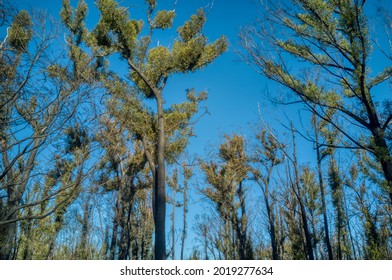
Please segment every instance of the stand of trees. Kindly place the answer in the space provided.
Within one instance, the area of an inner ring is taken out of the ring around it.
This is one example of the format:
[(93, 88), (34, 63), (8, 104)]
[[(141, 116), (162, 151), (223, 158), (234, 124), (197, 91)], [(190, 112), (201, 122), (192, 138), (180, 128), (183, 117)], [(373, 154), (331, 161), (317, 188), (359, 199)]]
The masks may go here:
[[(243, 50), (242, 59), (256, 67), (260, 73), (287, 90), (283, 100), (301, 105), (306, 111), (301, 121), (306, 128), (295, 122), (284, 123), (285, 132), (279, 132), (264, 122), (262, 112), (247, 137), (238, 133), (226, 136), (209, 158), (188, 156), (187, 149), (198, 119), (204, 114), (207, 92), (196, 92), (191, 86), (182, 90), (182, 103), (167, 104), (167, 84), (175, 76), (201, 71), (226, 51), (228, 43), (224, 35), (210, 42), (203, 31), (207, 16), (202, 8), (172, 32), (176, 10), (161, 10), (155, 0), (145, 0), (145, 21), (132, 19), (132, 10), (113, 0), (96, 0), (99, 20), (87, 29), (88, 5), (82, 0), (73, 8), (69, 0), (63, 0), (59, 23), (39, 11), (18, 11), (9, 1), (0, 1), (0, 24), (4, 30), (0, 45), (0, 259), (272, 259), (276, 260), (293, 259), (392, 259), (392, 218), (391, 100), (382, 91), (392, 75), (390, 66), (377, 73), (370, 71), (371, 55), (377, 45), (374, 41), (365, 10), (366, 1), (305, 0), (272, 2), (263, 7), (263, 20), (244, 29), (240, 36)], [(167, 46), (152, 43), (165, 33), (174, 38)], [(314, 157), (304, 164), (299, 155), (307, 148)], [(388, 35), (391, 22), (387, 11), (383, 11)], [(203, 211), (192, 221), (189, 214), (195, 208)], [(391, 58), (387, 50), (382, 50), (387, 59)], [(171, 206), (170, 221), (166, 208)], [(122, 63), (127, 73), (119, 69)], [(305, 140), (309, 145), (298, 145)]]

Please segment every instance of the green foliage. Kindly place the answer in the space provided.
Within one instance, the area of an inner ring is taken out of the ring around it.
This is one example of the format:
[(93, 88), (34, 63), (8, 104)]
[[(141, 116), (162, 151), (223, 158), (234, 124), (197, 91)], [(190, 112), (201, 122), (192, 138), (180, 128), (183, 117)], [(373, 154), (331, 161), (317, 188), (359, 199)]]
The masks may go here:
[(178, 32), (180, 40), (174, 42), (172, 53), (173, 53), (173, 61), (175, 72), (181, 72), (194, 71), (201, 68), (210, 63), (227, 49), (227, 39), (223, 36), (211, 44), (207, 44), (207, 40), (202, 33), (202, 28), (205, 23), (206, 18), (202, 9), (199, 9), (196, 15), (191, 16), (191, 19), (182, 26), (178, 28)]
[(73, 127), (70, 127), (66, 128), (64, 132), (67, 138), (66, 141), (66, 152), (70, 152), (70, 153), (74, 152), (79, 149), (85, 149), (88, 145), (90, 141), (90, 140), (86, 131), (78, 125), (77, 124)]
[[(343, 182), (337, 166), (336, 162), (334, 158), (332, 158), (329, 163), (329, 183), (332, 193), (332, 201), (336, 214), (335, 221), (337, 240), (336, 248), (337, 254), (337, 259), (347, 259), (351, 255), (347, 229), (348, 219), (344, 202), (344, 195)], [(355, 175), (355, 170), (352, 168), (352, 174)]]
[(178, 33), (182, 42), (186, 43), (188, 42), (202, 32), (202, 28), (204, 25), (206, 21), (206, 17), (204, 12), (203, 9), (199, 9), (196, 14), (191, 16), (191, 19), (184, 23), (184, 25), (178, 28)]
[[(320, 160), (327, 156), (333, 156), (337, 148), (348, 148), (344, 151), (359, 149), (358, 153), (363, 153), (357, 163), (359, 170), (352, 169), (352, 176), (359, 179), (360, 175), (354, 173), (364, 174), (365, 181), (371, 182), (371, 186), (363, 185), (372, 190), (374, 200), (381, 193), (386, 194), (387, 204), (391, 206), (392, 196), (391, 188), (392, 176), (391, 143), (385, 132), (390, 130), (391, 111), (380, 104), (389, 104), (390, 98), (385, 95), (377, 94), (375, 86), (391, 78), (389, 66), (383, 69), (373, 77), (369, 67), (372, 63), (373, 44), (371, 38), (375, 35), (370, 33), (369, 20), (366, 14), (366, 1), (308, 0), (299, 0), (275, 5), (275, 2), (265, 6), (262, 20), (252, 28), (243, 31), (243, 45), (249, 55), (249, 61), (255, 64), (266, 77), (282, 85), (293, 93), (293, 97), (321, 120), (317, 129), (319, 128), (324, 140), (319, 142)], [(335, 251), (338, 258), (349, 258), (356, 254), (354, 244), (350, 244), (349, 236), (350, 226), (347, 210), (350, 198), (343, 186), (344, 174), (333, 159), (328, 168), (332, 202), (335, 210)], [(363, 218), (371, 225), (373, 212)], [(368, 226), (369, 237), (372, 233), (377, 226)], [(358, 189), (349, 184), (356, 193), (360, 193)], [(294, 59), (297, 64), (289, 63), (290, 59)], [(389, 20), (389, 13), (384, 13)], [(364, 211), (366, 204), (360, 212)], [(376, 101), (373, 96), (378, 96)]]
[(7, 40), (11, 47), (18, 52), (26, 52), (29, 43), (32, 37), (32, 24), (30, 16), (27, 11), (23, 10), (16, 15), (13, 19), (11, 27), (9, 30), (9, 32)]
[(319, 192), (319, 189), (316, 183), (315, 177), (316, 175), (310, 168), (306, 167), (305, 166), (302, 170), (301, 175), (301, 180), (303, 192), (307, 195), (305, 199), (307, 204), (308, 209), (312, 214), (317, 215), (321, 213), (317, 213), (320, 211), (319, 196), (320, 196)]
[[(162, 46), (157, 47), (153, 48), (149, 51), (146, 65), (143, 67), (144, 73), (151, 84), (158, 88), (160, 87), (163, 79), (168, 77), (171, 70), (171, 56), (170, 51), (166, 48)], [(143, 80), (139, 74), (133, 71), (131, 73), (131, 77), (134, 82), (139, 90), (145, 94), (147, 98), (154, 98), (153, 92), (150, 86)]]
[[(265, 129), (261, 129), (261, 131), (255, 134), (255, 139), (257, 143), (254, 148), (253, 147), (254, 152), (251, 157), (251, 161), (255, 163), (261, 163), (267, 170), (269, 166), (273, 167), (282, 163), (284, 159), (281, 154), (281, 150), (282, 146), (277, 141), (272, 134), (267, 132)], [(261, 176), (260, 171), (256, 170), (252, 170), (257, 177)]]
[[(365, 65), (371, 51), (367, 20), (362, 6), (356, 1), (324, 1), (320, 0), (304, 1), (293, 1), (291, 11), (284, 9), (280, 12), (273, 10), (266, 17), (266, 22), (270, 22), (276, 36), (270, 37), (263, 25), (259, 30), (266, 31), (252, 31), (244, 35), (245, 48), (258, 59), (254, 61), (262, 70), (265, 75), (292, 90), (299, 99), (310, 108), (325, 111), (332, 109), (336, 110), (339, 114), (347, 116), (355, 122), (365, 126), (366, 119), (365, 115), (372, 102), (368, 90), (367, 77), (364, 81), (364, 75), (369, 75)], [(300, 66), (296, 72), (288, 68), (284, 61), (286, 56), (296, 58)], [(264, 45), (257, 42), (261, 37), (266, 39)], [(331, 119), (327, 115), (325, 119), (336, 124), (336, 119)], [(346, 128), (338, 126), (342, 131)], [(282, 54), (275, 57), (275, 53)], [(313, 70), (308, 72), (310, 66)], [(298, 75), (301, 71), (304, 75)], [(352, 133), (342, 133), (347, 135)]]
[(175, 18), (175, 13), (173, 10), (171, 11), (162, 10), (157, 12), (155, 17), (154, 20), (153, 27), (159, 29), (166, 29), (172, 27), (174, 18)]
[(206, 44), (206, 38), (202, 37), (197, 37), (185, 42), (179, 41), (175, 41), (173, 45), (173, 63), (176, 70), (180, 72), (192, 71), (196, 69), (197, 63), (204, 49), (204, 45)]
[(223, 254), (225, 259), (253, 259), (253, 253), (251, 239), (247, 232), (248, 220), (248, 216), (246, 212), (246, 205), (245, 201), (246, 193), (242, 184), (246, 179), (250, 169), (248, 163), (248, 159), (245, 150), (245, 145), (243, 137), (234, 134), (232, 137), (226, 136), (226, 141), (220, 146), (219, 155), (220, 163), (213, 162), (207, 163), (201, 162), (200, 166), (204, 173), (207, 185), (201, 192), (209, 199), (213, 202), (220, 219), (219, 237), (217, 247)]
[[(108, 89), (113, 94), (113, 98), (109, 99), (108, 104), (108, 110), (121, 124), (126, 129), (139, 140), (146, 140), (150, 143), (154, 143), (157, 135), (156, 117), (151, 110), (143, 105), (129, 86), (120, 80), (111, 80), (105, 83)], [(174, 163), (176, 159), (185, 149), (192, 134), (190, 122), (198, 111), (200, 102), (203, 102), (207, 97), (206, 93), (195, 94), (194, 90), (188, 90), (187, 96), (189, 101), (178, 104), (174, 104), (169, 108), (165, 110), (165, 125), (166, 129), (165, 133), (167, 141), (165, 147), (165, 158), (168, 163)], [(152, 155), (157, 155), (154, 144), (149, 149)]]
[(96, 49), (93, 47), (93, 54), (87, 53), (85, 48), (80, 45), (84, 42), (88, 45), (95, 45), (93, 37), (86, 27), (85, 23), (88, 12), (87, 4), (83, 0), (78, 2), (78, 5), (76, 9), (72, 9), (69, 0), (63, 1), (62, 9), (60, 13), (61, 20), (70, 32), (66, 39), (69, 49), (68, 56), (73, 65), (72, 70), (55, 64), (48, 65), (49, 76), (56, 77), (60, 80), (65, 79), (75, 82), (88, 83), (92, 84), (98, 79), (100, 74), (99, 71), (105, 72), (105, 60), (100, 56), (95, 57), (96, 53), (95, 54)]
[[(33, 238), (43, 247), (34, 256), (35, 243), (28, 244), (22, 258), (47, 258), (51, 241), (55, 238), (55, 219), (61, 220), (62, 213), (75, 201), (81, 190), (81, 183), (85, 177), (84, 164), (88, 157), (88, 141), (79, 141), (72, 137), (76, 141), (65, 150), (61, 146), (62, 133), (78, 110), (86, 94), (85, 88), (81, 90), (81, 84), (88, 82), (82, 76), (88, 73), (88, 59), (76, 45), (76, 36), (64, 37), (72, 53), (69, 61), (63, 54), (63, 36), (59, 36), (57, 26), (42, 13), (39, 18), (33, 16), (34, 22), (27, 11), (20, 11), (13, 19), (6, 38), (1, 45), (0, 125), (1, 145), (1, 186), (0, 221), (15, 220), (11, 224), (0, 225), (0, 244), (0, 258), (11, 258), (10, 252), (21, 255), (13, 246)], [(64, 13), (64, 19), (68, 20), (71, 27), (73, 21), (82, 26), (85, 14), (84, 6), (80, 4), (76, 19)], [(19, 220), (25, 220), (23, 232), (21, 228), (22, 224)], [(7, 240), (7, 246), (3, 246), (3, 240)], [(41, 239), (40, 228), (44, 233)], [(35, 220), (42, 220), (42, 225)], [(74, 63), (77, 59), (80, 64)]]
[(218, 39), (213, 43), (205, 46), (203, 52), (198, 60), (197, 64), (197, 68), (201, 68), (207, 65), (212, 62), (220, 55), (226, 51), (227, 47), (227, 39), (224, 37), (222, 37)]
[(122, 80), (116, 78), (105, 81), (105, 85), (108, 90), (113, 96), (113, 98), (109, 99), (107, 106), (110, 113), (118, 119), (131, 133), (135, 135), (137, 139), (142, 139), (144, 135), (149, 138), (153, 137), (153, 136), (156, 131), (156, 127), (153, 121), (154, 119), (150, 110), (144, 107), (140, 99), (138, 99), (134, 89)]
[(132, 79), (140, 90), (149, 98), (154, 97), (151, 85), (158, 89), (163, 86), (162, 81), (168, 78), (171, 73), (184, 73), (192, 70), (192, 72), (204, 67), (210, 63), (226, 50), (227, 46), (227, 41), (223, 36), (211, 44), (207, 44), (207, 40), (203, 35), (193, 34), (191, 39), (185, 41), (187, 42), (175, 40), (171, 51), (165, 47), (160, 46), (150, 49), (147, 55), (147, 63), (140, 67), (149, 82), (148, 85), (139, 74), (134, 71), (131, 74)]
[(241, 136), (233, 135), (233, 137), (226, 136), (226, 142), (220, 146), (219, 157), (224, 163), (220, 166), (215, 162), (207, 163), (202, 163), (201, 167), (206, 176), (206, 180), (211, 187), (207, 187), (205, 191), (203, 191), (210, 199), (217, 203), (218, 211), (230, 211), (230, 209), (225, 209), (225, 207), (233, 207), (237, 185), (244, 180), (249, 170), (247, 159), (244, 148), (244, 140)]
[(202, 163), (201, 168), (205, 173), (207, 181), (209, 185), (203, 193), (207, 195), (211, 200), (217, 203), (218, 211), (230, 211), (230, 209), (225, 209), (225, 207), (233, 207), (237, 185), (244, 180), (246, 175), (247, 175), (248, 169), (244, 147), (244, 140), (241, 136), (233, 135), (233, 137), (226, 136), (226, 142), (221, 145), (219, 152), (219, 157), (223, 162), (220, 167), (215, 163)]
[(87, 31), (85, 25), (85, 20), (88, 13), (88, 9), (87, 5), (84, 0), (79, 1), (77, 8), (73, 11), (70, 4), (70, 0), (64, 0), (63, 2), (62, 9), (60, 15), (62, 21), (70, 31), (74, 34), (76, 39), (75, 42), (78, 46), (82, 41), (86, 39)]
[(64, 67), (58, 64), (52, 64), (48, 66), (47, 71), (48, 75), (52, 78), (56, 78), (59, 80), (65, 79), (70, 80), (72, 79), (68, 76), (69, 74), (67, 68)]
[(156, 0), (146, 0), (146, 2), (149, 6), (151, 9), (155, 9), (156, 5), (157, 5)]
[(123, 8), (118, 5), (116, 1), (110, 0), (98, 0), (96, 4), (101, 13), (100, 19), (94, 31), (95, 38), (98, 45), (109, 47), (113, 45), (120, 53), (126, 57), (132, 57), (136, 38), (139, 34), (141, 30), (141, 23), (138, 21), (129, 19), (129, 13)]
[[(119, 6), (116, 1), (103, 0), (97, 1), (97, 5), (101, 13), (100, 19), (96, 27), (85, 40), (97, 53), (101, 52), (105, 55), (115, 52), (119, 53), (126, 59), (130, 59), (138, 64), (139, 70), (137, 71), (131, 67), (129, 76), (140, 91), (144, 93), (147, 98), (155, 98), (154, 89), (158, 89), (162, 90), (165, 84), (165, 80), (173, 73), (184, 73), (190, 71), (194, 71), (203, 67), (212, 62), (214, 59), (225, 51), (227, 47), (227, 41), (223, 36), (211, 44), (207, 44), (207, 40), (202, 34), (202, 28), (205, 22), (205, 13), (201, 10), (182, 26), (178, 30), (180, 40), (174, 40), (172, 51), (162, 46), (158, 46), (154, 48), (148, 48), (152, 37), (142, 37), (138, 39), (138, 36), (141, 32), (142, 25), (139, 21), (129, 20), (129, 14), (125, 8)], [(163, 10), (157, 12), (151, 23), (150, 29), (166, 29), (172, 26), (175, 15), (174, 11), (170, 11)], [(64, 4), (63, 13), (63, 21), (71, 21), (70, 19), (72, 14), (69, 10), (69, 5)], [(156, 5), (155, 1), (147, 1), (150, 6), (152, 12)], [(76, 32), (75, 28), (70, 31)]]

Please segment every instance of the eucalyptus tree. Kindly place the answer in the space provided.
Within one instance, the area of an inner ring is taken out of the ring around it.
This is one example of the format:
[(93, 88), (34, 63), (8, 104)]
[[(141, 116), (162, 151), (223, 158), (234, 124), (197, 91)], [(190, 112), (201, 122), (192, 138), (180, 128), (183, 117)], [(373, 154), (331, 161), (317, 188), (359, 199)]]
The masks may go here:
[[(175, 10), (157, 10), (157, 0), (146, 0), (147, 13), (145, 23), (131, 18), (128, 8), (120, 6), (118, 2), (113, 0), (99, 0), (95, 3), (100, 12), (100, 18), (94, 29), (90, 32), (83, 26), (75, 28), (68, 24), (74, 32), (82, 35), (84, 41), (92, 50), (96, 57), (106, 58), (115, 53), (120, 56), (128, 68), (128, 81), (139, 93), (135, 102), (139, 104), (139, 113), (134, 116), (142, 121), (144, 116), (148, 126), (146, 130), (151, 135), (138, 131), (134, 134), (142, 141), (154, 183), (154, 210), (155, 232), (155, 259), (166, 259), (166, 239), (165, 230), (166, 206), (165, 165), (167, 144), (169, 125), (167, 124), (169, 112), (178, 111), (177, 117), (182, 118), (182, 128), (186, 128), (192, 109), (188, 114), (183, 105), (173, 105), (172, 109), (165, 109), (165, 88), (170, 77), (177, 74), (197, 71), (213, 61), (226, 50), (227, 43), (223, 36), (210, 44), (203, 32), (203, 27), (206, 21), (206, 16), (202, 8), (180, 27), (177, 30), (177, 37), (171, 44), (171, 48), (163, 46), (154, 46), (152, 42), (157, 30), (166, 30), (172, 27), (175, 16)], [(73, 13), (68, 0), (63, 2), (62, 19), (67, 24), (72, 19)], [(147, 99), (155, 100), (156, 110), (145, 110), (143, 102)], [(189, 95), (191, 103), (196, 101), (195, 95)], [(83, 1), (79, 1), (80, 6), (85, 5)], [(134, 103), (126, 106), (131, 107)]]
[[(141, 142), (132, 140), (127, 133), (123, 125), (119, 124), (116, 120), (105, 115), (99, 120), (100, 126), (95, 138), (104, 152), (103, 156), (99, 160), (97, 167), (98, 175), (97, 183), (105, 193), (115, 193), (114, 211), (108, 259), (118, 259), (137, 258), (140, 256), (138, 248), (135, 248), (135, 244), (143, 244), (143, 240), (147, 240), (150, 234), (146, 230), (145, 226), (148, 219), (143, 222), (138, 213), (143, 212), (144, 202), (139, 200), (145, 200), (144, 193), (148, 191), (151, 181), (147, 174), (146, 160), (142, 147)], [(141, 240), (136, 231), (144, 231), (144, 236)]]
[(173, 260), (175, 259), (175, 255), (176, 233), (175, 222), (176, 218), (175, 215), (177, 206), (178, 207), (182, 207), (181, 203), (177, 200), (177, 193), (182, 191), (181, 190), (181, 189), (178, 182), (178, 169), (175, 168), (171, 177), (167, 178), (167, 182), (168, 186), (172, 189), (173, 195), (168, 202), (168, 203), (172, 205), (171, 222), (171, 248), (170, 253), (172, 261)]
[[(391, 228), (390, 217), (391, 210), (385, 204), (382, 192), (369, 188), (369, 185), (379, 180), (377, 174), (374, 170), (379, 167), (369, 155), (362, 151), (356, 151), (356, 161), (350, 167), (347, 175), (340, 173), (338, 179), (344, 183), (344, 188), (349, 195), (343, 192), (343, 210), (340, 210), (345, 216), (343, 232), (350, 240), (349, 244), (351, 248), (347, 248), (343, 243), (343, 252), (351, 250), (353, 258), (374, 259), (390, 259), (391, 254), (390, 243)], [(354, 215), (357, 219), (352, 221)], [(348, 196), (348, 201), (345, 200)]]
[(221, 220), (223, 225), (220, 231), (221, 245), (219, 249), (223, 252), (226, 259), (254, 259), (253, 246), (249, 229), (249, 215), (246, 208), (246, 193), (244, 185), (244, 181), (248, 178), (250, 168), (245, 150), (243, 137), (234, 134), (232, 137), (226, 136), (226, 141), (220, 146), (219, 155), (221, 162), (217, 162), (201, 163), (201, 167), (206, 177), (207, 186), (201, 192), (212, 201)]
[(325, 158), (332, 153), (333, 149), (328, 147), (323, 149), (322, 146), (324, 141), (330, 144), (334, 142), (336, 138), (332, 130), (328, 130), (327, 123), (324, 121), (318, 121), (318, 119), (313, 113), (312, 117), (311, 124), (314, 131), (314, 142), (316, 153), (317, 170), (318, 180), (320, 191), (321, 209), (323, 217), (324, 232), (326, 247), (327, 247), (328, 257), (329, 261), (334, 259), (330, 236), (327, 211), (326, 195), (326, 191), (323, 174), (322, 163)]
[(329, 163), (329, 183), (331, 190), (332, 201), (335, 212), (335, 222), (337, 234), (336, 239), (336, 255), (337, 259), (347, 259), (351, 258), (350, 246), (350, 242), (348, 236), (347, 227), (348, 221), (348, 215), (345, 210), (344, 203), (344, 196), (343, 181), (340, 174), (336, 161), (334, 157), (332, 157)]
[[(55, 151), (57, 152), (53, 166), (45, 175), (43, 185), (42, 196), (47, 198), (52, 190), (61, 190), (52, 200), (45, 200), (33, 207), (29, 207), (27, 211), (27, 216), (43, 216), (52, 209), (55, 209), (52, 214), (40, 219), (28, 219), (21, 222), (20, 228), (19, 241), (17, 246), (21, 252), (18, 254), (18, 258), (29, 259), (53, 259), (57, 254), (56, 250), (59, 233), (64, 227), (66, 223), (66, 219), (65, 215), (69, 208), (79, 197), (83, 190), (83, 183), (85, 175), (85, 167), (89, 157), (90, 149), (90, 140), (85, 131), (77, 125), (67, 128), (63, 131), (67, 136), (63, 143), (64, 149)], [(26, 197), (26, 201), (34, 201), (31, 197), (39, 196), (41, 185), (36, 182), (31, 190)]]
[[(175, 168), (172, 175), (167, 182), (173, 192), (173, 197), (171, 203), (173, 206), (171, 217), (172, 223), (171, 235), (172, 239), (172, 247), (171, 254), (173, 260), (175, 257), (175, 247), (176, 241), (175, 237), (176, 233), (175, 226), (175, 215), (176, 207), (183, 207), (182, 216), (181, 244), (180, 260), (184, 259), (185, 240), (187, 236), (187, 217), (189, 200), (188, 196), (189, 182), (193, 175), (193, 171), (191, 167), (187, 166), (184, 161), (182, 164), (182, 172)], [(177, 193), (182, 193), (182, 202), (177, 199)]]
[(181, 234), (181, 247), (180, 260), (184, 260), (185, 241), (188, 234), (187, 216), (189, 205), (189, 196), (188, 192), (189, 188), (189, 182), (193, 175), (193, 169), (190, 167), (186, 166), (186, 164), (183, 164), (183, 172), (182, 170), (183, 178), (183, 186), (182, 190), (183, 196), (183, 224)]
[(274, 178), (273, 173), (278, 165), (282, 164), (284, 160), (284, 156), (281, 150), (282, 147), (273, 136), (264, 129), (260, 130), (262, 131), (256, 133), (255, 138), (257, 142), (255, 144), (252, 148), (252, 151), (250, 156), (252, 179), (261, 187), (265, 208), (268, 221), (268, 231), (271, 243), (272, 252), (271, 257), (275, 260), (282, 259), (282, 258), (279, 248), (279, 239), (277, 227), (276, 210), (275, 204), (276, 196), (276, 191), (272, 187)]
[[(392, 204), (392, 173), (391, 128), (392, 112), (390, 104), (391, 100), (381, 85), (388, 82), (392, 75), (391, 66), (384, 67), (381, 71), (371, 71), (373, 52), (377, 47), (374, 42), (369, 17), (366, 13), (366, 6), (370, 4), (364, 0), (349, 0), (345, 1), (327, 0), (294, 0), (292, 1), (268, 1), (265, 7), (262, 21), (246, 29), (242, 34), (242, 44), (247, 52), (245, 59), (258, 67), (262, 74), (291, 91), (296, 99), (301, 102), (319, 118), (333, 126), (338, 132), (343, 141), (341, 145), (335, 145), (339, 148), (361, 149), (371, 154), (377, 161), (381, 168), (381, 174), (386, 182), (381, 187), (387, 196), (390, 204)], [(388, 54), (385, 60), (390, 61)]]
[[(49, 172), (49, 163), (55, 161), (55, 157), (48, 147), (54, 148), (53, 144), (61, 138), (65, 126), (70, 124), (72, 118), (94, 88), (90, 86), (94, 79), (90, 70), (92, 60), (89, 56), (81, 52), (77, 52), (69, 38), (64, 42), (63, 38), (59, 36), (59, 28), (57, 24), (48, 20), (47, 16), (41, 12), (30, 13), (23, 10), (15, 15), (6, 30), (0, 46), (0, 137), (1, 141), (0, 182), (0, 259), (16, 258), (15, 243), (18, 232), (19, 221), (26, 220), (42, 219), (52, 214), (62, 205), (68, 201), (67, 191), (75, 187), (74, 181), (70, 180), (71, 185), (65, 185), (54, 183), (51, 189), (46, 189), (45, 180), (45, 173)], [(39, 213), (31, 209), (61, 197), (65, 199), (56, 203), (49, 203), (45, 212)], [(68, 57), (67, 49), (73, 49)], [(53, 45), (57, 46), (54, 52)]]

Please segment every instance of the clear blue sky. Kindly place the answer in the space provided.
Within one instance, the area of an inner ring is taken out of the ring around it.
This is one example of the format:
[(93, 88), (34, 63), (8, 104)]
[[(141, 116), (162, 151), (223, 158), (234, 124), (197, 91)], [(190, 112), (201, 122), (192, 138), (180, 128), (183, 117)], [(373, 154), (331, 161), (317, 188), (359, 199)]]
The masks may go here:
[[(194, 88), (199, 91), (206, 90), (210, 93), (207, 103), (210, 114), (201, 119), (196, 128), (197, 139), (192, 139), (192, 151), (201, 152), (208, 143), (217, 143), (223, 133), (229, 133), (242, 129), (246, 129), (247, 122), (257, 120), (257, 102), (263, 102), (261, 93), (265, 90), (266, 80), (241, 61), (235, 52), (238, 47), (238, 34), (241, 28), (254, 20), (257, 14), (255, 0), (196, 0), (192, 1), (186, 0), (166, 0), (158, 2), (158, 8), (167, 9), (176, 9), (177, 16), (172, 31), (157, 33), (156, 39), (162, 45), (169, 45), (175, 37), (175, 29), (179, 26), (201, 7), (205, 7), (208, 12), (207, 22), (204, 31), (205, 35), (212, 41), (224, 34), (231, 44), (228, 51), (213, 63), (200, 71), (174, 77), (169, 81), (166, 91), (167, 104), (180, 102), (184, 97), (186, 88)], [(52, 15), (58, 16), (61, 6), (61, 0), (48, 1), (42, 0), (22, 0), (17, 2), (20, 8), (44, 8)], [(143, 18), (145, 5), (143, 0), (128, 0), (121, 3), (130, 6), (131, 17)], [(97, 13), (93, 0), (85, 0), (89, 7), (88, 26), (93, 27), (97, 20)], [(76, 6), (77, 1), (73, 0), (71, 4)]]

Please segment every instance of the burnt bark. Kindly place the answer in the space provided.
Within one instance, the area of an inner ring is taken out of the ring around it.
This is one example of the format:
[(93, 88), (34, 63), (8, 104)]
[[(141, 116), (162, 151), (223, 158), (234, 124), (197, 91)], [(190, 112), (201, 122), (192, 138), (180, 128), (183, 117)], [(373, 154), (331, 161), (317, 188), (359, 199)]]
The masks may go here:
[(300, 214), (303, 225), (302, 225), (304, 232), (305, 236), (305, 240), (307, 255), (309, 259), (310, 260), (314, 260), (314, 255), (313, 250), (311, 233), (310, 233), (307, 215), (306, 213), (306, 209), (303, 201), (301, 193), (300, 180), (297, 160), (296, 155), (296, 146), (295, 133), (293, 128), (292, 127), (292, 132), (293, 142), (294, 148), (293, 161), (295, 176), (294, 187), (293, 185), (295, 195), (296, 195), (300, 209)]
[(155, 96), (157, 104), (158, 112), (158, 130), (157, 153), (157, 175), (155, 179), (156, 180), (155, 184), (156, 188), (155, 193), (155, 215), (154, 219), (155, 223), (155, 260), (166, 260), (166, 234), (165, 230), (166, 216), (166, 201), (165, 168), (165, 161), (164, 157), (165, 151), (165, 135), (164, 120), (163, 101), (160, 93)]
[(324, 227), (325, 239), (326, 244), (328, 253), (328, 258), (329, 260), (333, 260), (333, 254), (332, 247), (329, 235), (329, 229), (327, 213), (326, 207), (325, 194), (324, 180), (323, 180), (321, 164), (322, 160), (319, 143), (319, 134), (318, 130), (316, 126), (316, 118), (317, 117), (313, 116), (313, 121), (315, 132), (315, 143), (316, 147), (317, 165), (317, 169), (319, 180), (320, 193), (322, 206), (322, 211)]

